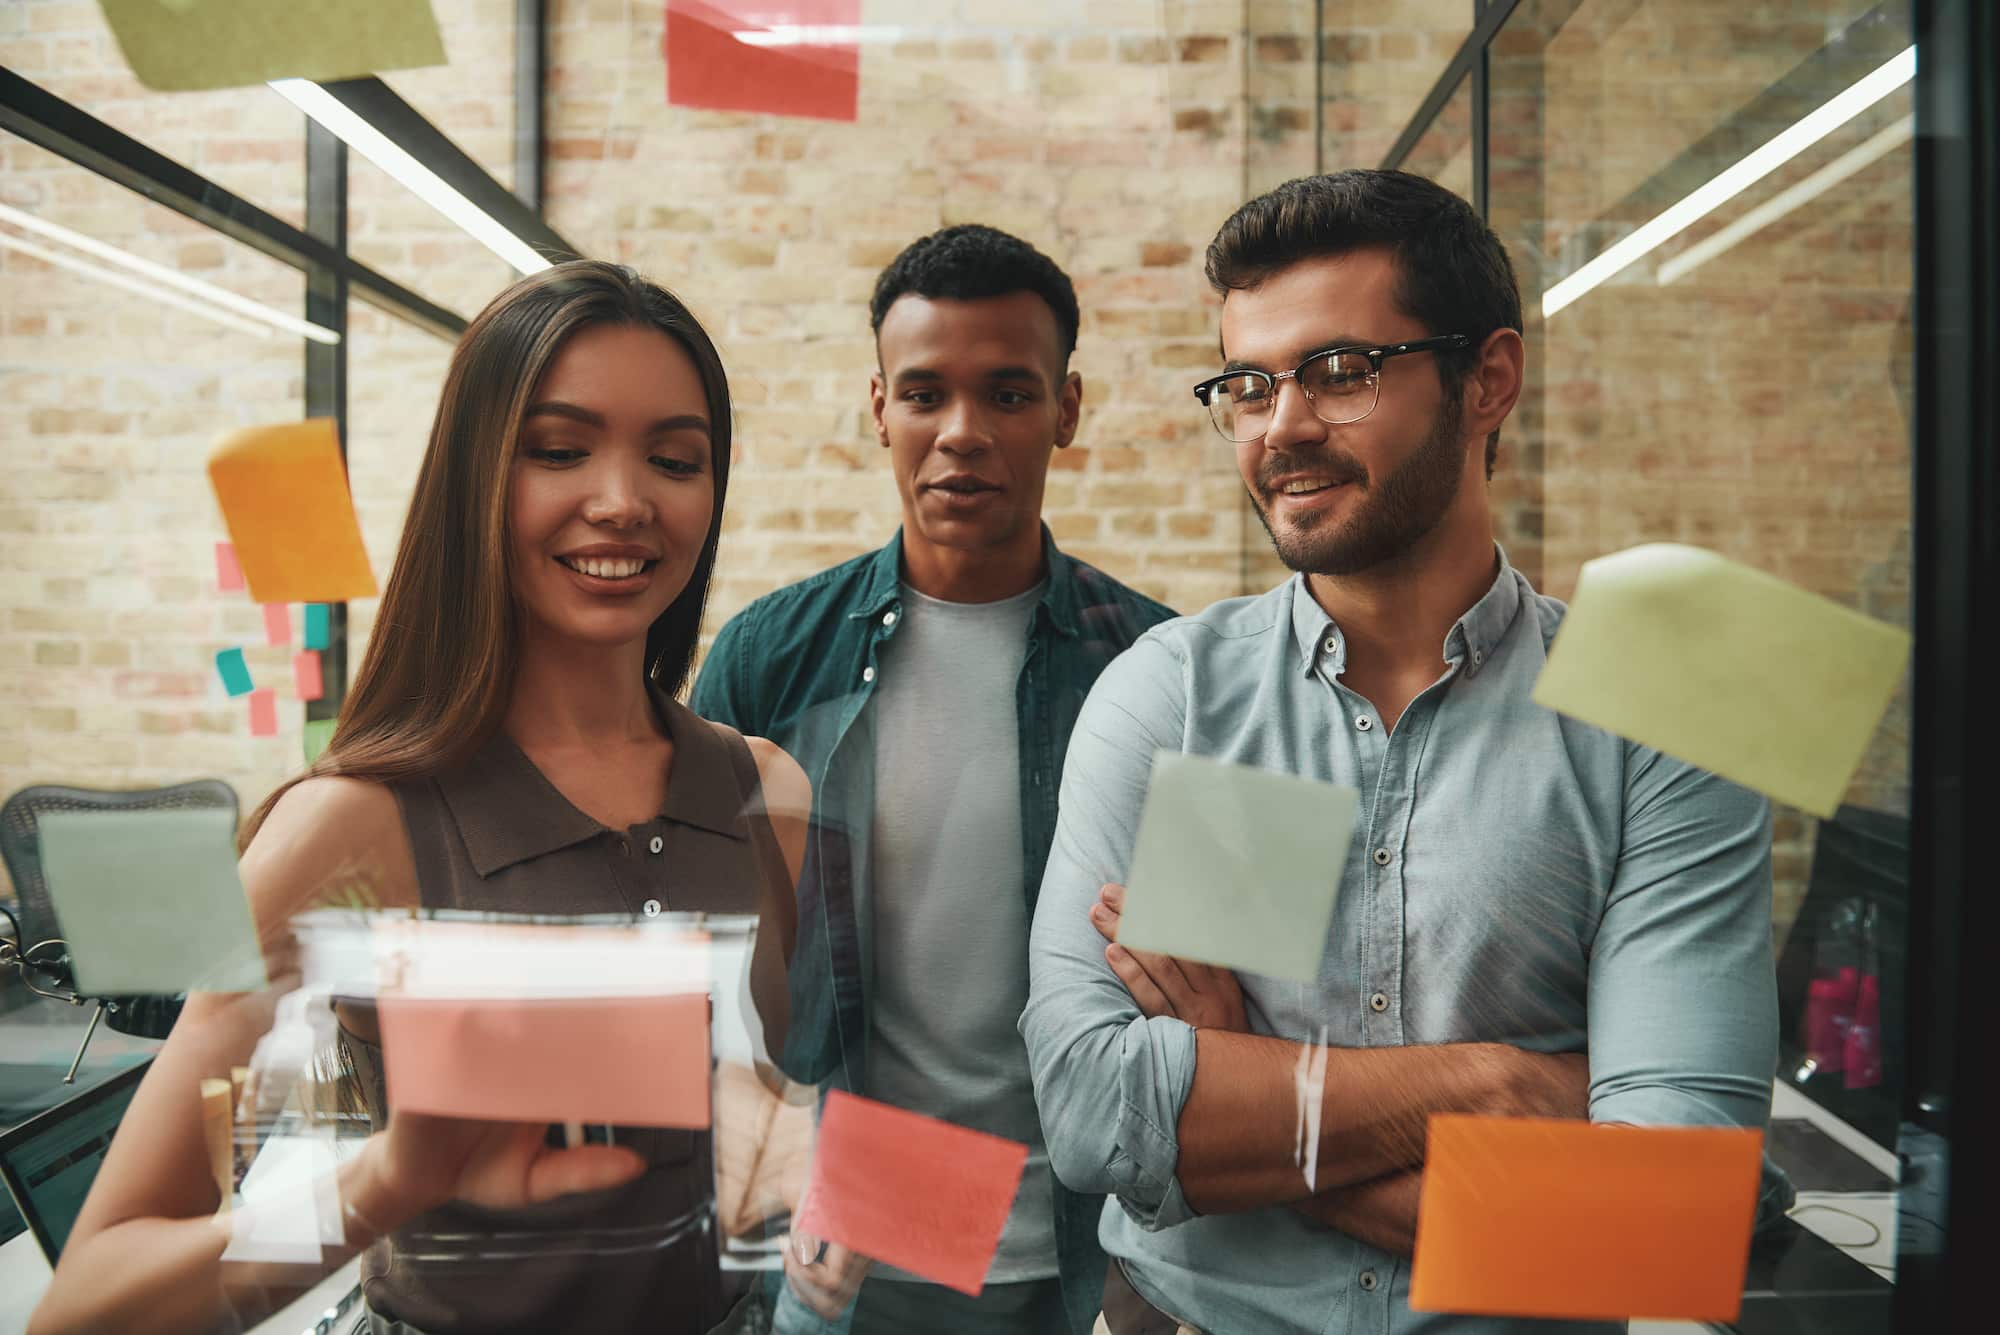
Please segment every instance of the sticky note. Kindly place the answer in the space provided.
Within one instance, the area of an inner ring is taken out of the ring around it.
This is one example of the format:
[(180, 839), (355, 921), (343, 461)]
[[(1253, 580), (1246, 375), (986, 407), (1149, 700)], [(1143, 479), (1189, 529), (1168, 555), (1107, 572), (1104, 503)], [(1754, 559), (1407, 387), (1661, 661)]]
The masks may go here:
[(1587, 1320), (1653, 1319), (1728, 1322), (1738, 1315), (1760, 1178), (1762, 1134), (1749, 1129), (1601, 1126), (1579, 1121), (1435, 1115), (1430, 1121), (1409, 1305), (1421, 1311)]
[(835, 1243), (971, 1296), (979, 1294), (1019, 1186), (1028, 1151), (1026, 1145), (834, 1090), (823, 1105), (806, 1195), (792, 1223), (795, 1230)]
[(264, 604), (261, 610), (265, 628), (267, 646), (281, 646), (289, 644), (291, 637), (291, 626), (288, 605), (283, 603)]
[(303, 728), (303, 748), (305, 764), (310, 765), (316, 761), (330, 743), (337, 719), (306, 719)]
[(305, 650), (293, 655), (293, 667), (297, 698), (302, 701), (320, 700), (324, 694), (323, 676), (321, 658), (317, 651)]
[(187, 990), (246, 990), (264, 986), (265, 973), (247, 900), (237, 873), (234, 812), (222, 809), (48, 812), (37, 819), (42, 869), (83, 995), (169, 994)]
[(104, 14), (133, 73), (145, 87), (162, 92), (243, 87), (289, 77), (323, 81), (446, 63), (445, 50), (428, 0), (344, 0), (338, 5), (297, 4), (297, 0), (100, 0)]
[(1356, 810), (1356, 790), (1165, 750), (1157, 754), (1139, 827), (1118, 935), (1119, 944), (1301, 982), (1313, 982), (1323, 955)]
[(1833, 815), (1902, 674), (1910, 649), (1910, 634), (1699, 548), (1653, 543), (1588, 562), (1534, 691), (1535, 702), (1664, 753), (1822, 817)]
[(215, 657), (217, 670), (228, 694), (233, 697), (250, 694), (254, 688), (252, 678), (241, 649), (232, 647), (218, 652)]
[(749, 0), (668, 0), (663, 45), (667, 66), (667, 92), (670, 105), (849, 121), (856, 120), (858, 103), (860, 0), (787, 0), (781, 5)]
[(244, 587), (243, 575), (232, 544), (218, 541), (215, 545), (215, 556), (218, 589), (222, 591), (241, 591)]
[(252, 691), (249, 697), (249, 711), (250, 731), (252, 736), (263, 737), (275, 736), (278, 730), (275, 690), (267, 687)]
[(327, 602), (374, 596), (377, 591), (358, 526), (332, 420), (319, 418), (240, 430), (223, 440), (208, 462), (210, 482), (224, 516), (251, 596), (260, 603)]
[(303, 610), (303, 648), (326, 651), (330, 646), (330, 607), (323, 603), (307, 603)]
[(446, 1116), (538, 1122), (577, 1122), (702, 1129), (710, 1125), (709, 998), (701, 992), (645, 996), (448, 998), (384, 992), (378, 1002), (388, 1096), (391, 1108)]

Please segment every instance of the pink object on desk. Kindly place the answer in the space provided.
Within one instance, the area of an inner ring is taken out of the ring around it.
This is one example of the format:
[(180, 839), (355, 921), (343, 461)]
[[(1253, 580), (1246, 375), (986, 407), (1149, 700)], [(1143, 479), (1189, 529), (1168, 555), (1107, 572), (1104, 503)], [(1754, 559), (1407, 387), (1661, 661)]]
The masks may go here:
[(1854, 1016), (1846, 1032), (1842, 1063), (1845, 1087), (1849, 1089), (1869, 1088), (1881, 1084), (1881, 1054), (1880, 983), (1874, 975), (1861, 978)]
[(979, 1295), (1020, 1184), (1028, 1151), (1026, 1145), (837, 1091), (829, 1094), (822, 1112), (808, 1188), (793, 1225), (795, 1231), (832, 1242), (971, 1296)]
[(710, 1124), (709, 1001), (705, 991), (646, 996), (467, 999), (381, 995), (378, 1004), (388, 1098), (393, 1109), (486, 1120), (608, 1123), (617, 1125), (706, 1129)]

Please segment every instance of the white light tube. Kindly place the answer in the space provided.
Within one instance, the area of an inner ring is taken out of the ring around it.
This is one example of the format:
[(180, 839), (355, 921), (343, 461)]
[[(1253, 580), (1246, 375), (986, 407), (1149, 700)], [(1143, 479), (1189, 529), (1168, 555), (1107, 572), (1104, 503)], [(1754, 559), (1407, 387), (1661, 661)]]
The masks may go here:
[[(287, 314), (171, 268), (139, 257), (89, 236), (49, 222), (35, 215), (0, 203), (0, 220), (148, 277), (155, 284), (180, 290), (208, 303), (222, 307), (274, 327), (325, 344), (338, 344), (341, 337), (338, 332)], [(61, 266), (90, 275), (99, 272), (93, 267), (69, 263)], [(133, 289), (153, 296), (153, 285)]]
[(98, 266), (7, 233), (0, 231), (0, 249), (16, 250), (52, 265), (170, 306), (176, 307), (248, 334), (268, 338), (276, 331), (268, 324), (241, 318), (208, 304), (189, 299), (155, 284), (126, 276), (116, 271)]
[(729, 35), (741, 44), (763, 47), (812, 46), (836, 46), (866, 43), (890, 43), (902, 40), (906, 29), (897, 25), (781, 25), (732, 31)]
[(398, 144), (319, 85), (301, 78), (274, 81), (267, 85), (488, 248), (524, 276), (552, 267), (552, 262), (438, 176)]
[(1566, 277), (1543, 293), (1542, 312), (1545, 319), (1569, 305), (1861, 113), (1912, 80), (1916, 70), (1916, 48), (1912, 45), (1891, 59)]
[(1674, 281), (1869, 166), (1910, 140), (1914, 133), (1914, 114), (1902, 118), (1818, 171), (1776, 195), (1722, 229), (1660, 263), (1656, 279), (1662, 286)]

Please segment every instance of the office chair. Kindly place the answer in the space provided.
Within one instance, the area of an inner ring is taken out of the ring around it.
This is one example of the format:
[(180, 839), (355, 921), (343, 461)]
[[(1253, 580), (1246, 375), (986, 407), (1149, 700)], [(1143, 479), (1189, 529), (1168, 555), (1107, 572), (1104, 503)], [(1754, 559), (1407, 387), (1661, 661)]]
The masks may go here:
[[(0, 856), (14, 885), (19, 915), (0, 908), (0, 916), (11, 922), (14, 940), (10, 943), (0, 936), (0, 962), (17, 968), (25, 986), (38, 995), (83, 1006), (88, 999), (76, 994), (73, 971), (41, 869), (38, 817), (51, 811), (98, 811), (228, 809), (235, 820), (239, 807), (235, 791), (224, 781), (208, 779), (148, 790), (112, 791), (45, 785), (23, 788), (0, 805)], [(141, 1037), (163, 1038), (179, 1015), (182, 997), (100, 997), (64, 1082), (71, 1083), (99, 1022), (108, 1016), (113, 1028)], [(35, 985), (38, 973), (51, 990)]]

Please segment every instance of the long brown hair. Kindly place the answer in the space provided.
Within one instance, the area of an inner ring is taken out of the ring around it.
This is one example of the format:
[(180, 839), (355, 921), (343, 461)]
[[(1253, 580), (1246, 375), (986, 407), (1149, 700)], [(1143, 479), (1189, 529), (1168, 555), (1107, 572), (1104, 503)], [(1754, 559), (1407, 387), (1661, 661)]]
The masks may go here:
[(626, 325), (656, 328), (689, 352), (704, 386), (710, 429), (714, 508), (707, 536), (686, 587), (647, 631), (646, 676), (670, 694), (680, 691), (692, 666), (720, 533), (731, 451), (731, 404), (726, 374), (713, 343), (689, 309), (671, 293), (625, 266), (577, 259), (523, 279), (496, 297), (468, 328), (454, 352), (395, 560), (367, 649), (326, 750), (306, 772), (282, 784), (245, 823), (240, 842), (246, 847), (280, 796), (306, 776), (339, 775), (383, 782), (434, 774), (470, 753), (499, 726), (511, 693), (519, 612), (509, 573), (507, 518), (512, 463), (530, 396), (566, 340), (587, 327)]

